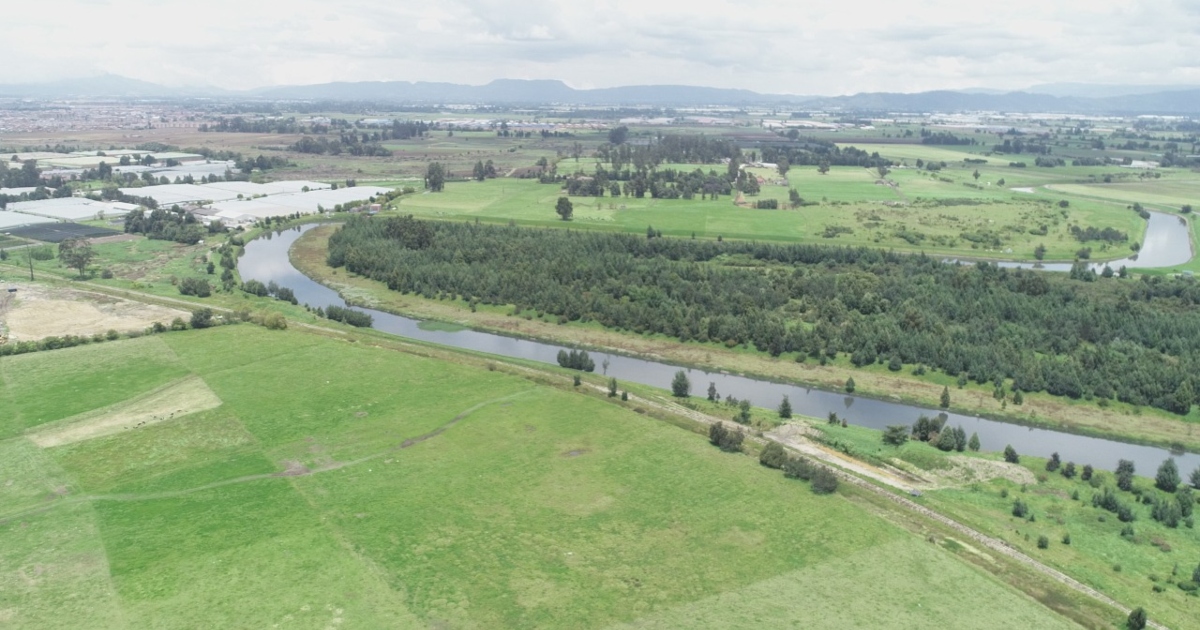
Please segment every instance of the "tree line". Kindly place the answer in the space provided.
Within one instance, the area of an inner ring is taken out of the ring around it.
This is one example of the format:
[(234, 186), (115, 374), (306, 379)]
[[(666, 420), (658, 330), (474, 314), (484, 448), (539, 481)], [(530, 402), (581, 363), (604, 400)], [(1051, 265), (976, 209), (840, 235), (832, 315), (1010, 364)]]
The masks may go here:
[(998, 399), (1018, 399), (1020, 392), (1043, 392), (1072, 398), (1107, 399), (1186, 413), (1195, 400), (1200, 352), (1200, 286), (1191, 278), (1148, 277), (1081, 282), (1046, 272), (1004, 269), (990, 263), (948, 264), (936, 258), (865, 248), (639, 237), (625, 234), (420, 221), (410, 218), (355, 217), (330, 238), (329, 264), (384, 282), (393, 290), (433, 298), (460, 297), (470, 302), (531, 308), (564, 322), (594, 321), (614, 330), (668, 335), (681, 341), (750, 346), (776, 357), (790, 352), (796, 360), (824, 362), (843, 355), (858, 367), (875, 363), (937, 369), (965, 383), (991, 384)]

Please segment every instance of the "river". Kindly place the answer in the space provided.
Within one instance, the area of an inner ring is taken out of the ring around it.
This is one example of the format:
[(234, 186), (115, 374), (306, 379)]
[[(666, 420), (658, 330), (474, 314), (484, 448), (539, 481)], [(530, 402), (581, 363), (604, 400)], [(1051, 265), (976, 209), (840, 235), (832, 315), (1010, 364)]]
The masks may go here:
[[(947, 427), (961, 426), (968, 434), (977, 433), (985, 450), (998, 451), (1011, 444), (1019, 454), (1046, 457), (1057, 451), (1064, 462), (1073, 461), (1079, 466), (1090, 464), (1099, 469), (1114, 470), (1119, 458), (1133, 461), (1139, 474), (1151, 476), (1166, 457), (1174, 457), (1184, 478), (1200, 464), (1200, 455), (1191, 453), (1175, 454), (1162, 448), (1134, 444), (946, 412)], [(937, 416), (943, 411), (728, 374), (685, 368), (692, 383), (693, 393), (703, 396), (710, 382), (715, 383), (719, 394), (749, 400), (756, 406), (772, 409), (787, 395), (795, 413), (823, 419), (832, 411), (852, 424), (879, 429), (895, 424), (912, 424), (920, 415)], [(289, 260), (289, 248), (304, 232), (317, 226), (311, 224), (266, 235), (247, 244), (237, 266), (243, 280), (271, 281), (293, 290), (299, 302), (313, 307), (346, 306), (337, 293), (305, 276)], [(357, 309), (373, 315), (375, 329), (402, 337), (493, 354), (557, 365), (557, 353), (563, 346), (472, 330), (452, 332), (421, 329), (417, 320), (370, 309)], [(679, 366), (615, 354), (590, 352), (599, 372), (626, 381), (668, 389)], [(601, 366), (608, 361), (606, 373)]]

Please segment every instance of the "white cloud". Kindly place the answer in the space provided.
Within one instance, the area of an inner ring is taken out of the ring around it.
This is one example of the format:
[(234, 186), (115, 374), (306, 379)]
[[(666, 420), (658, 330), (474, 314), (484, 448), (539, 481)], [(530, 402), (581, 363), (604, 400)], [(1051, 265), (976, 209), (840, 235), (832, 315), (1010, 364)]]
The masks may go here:
[(1192, 43), (1200, 30), (1200, 0), (1150, 0), (1134, 2), (1012, 0), (1002, 3), (965, 3), (958, 0), (816, 3), (780, 0), (688, 2), (655, 0), (595, 0), (587, 3), (556, 0), (444, 0), (440, 3), (377, 0), (315, 1), (58, 0), (52, 12), (33, 2), (6, 7), (0, 34), (0, 82), (38, 81), (108, 72), (169, 85), (210, 85), (238, 89), (270, 85), (366, 80), (415, 80), (484, 83), (496, 78), (554, 78), (582, 87), (659, 83), (710, 85), (779, 93), (830, 94), (864, 91), (907, 91), (974, 86), (1011, 88), (1056, 81), (1200, 84), (1200, 60)]

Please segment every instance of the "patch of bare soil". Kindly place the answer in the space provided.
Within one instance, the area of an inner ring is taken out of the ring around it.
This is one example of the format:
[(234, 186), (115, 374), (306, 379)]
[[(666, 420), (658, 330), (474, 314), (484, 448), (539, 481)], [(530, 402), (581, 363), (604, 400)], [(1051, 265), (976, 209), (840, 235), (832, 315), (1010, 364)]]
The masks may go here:
[(55, 288), (29, 283), (11, 283), (4, 288), (16, 288), (17, 292), (0, 294), (0, 300), (7, 300), (7, 305), (0, 305), (0, 317), (3, 321), (8, 341), (33, 341), (52, 336), (77, 335), (92, 335), (113, 330), (120, 332), (143, 330), (157, 321), (168, 325), (175, 317), (187, 318), (191, 315), (184, 311), (71, 289)]
[(310, 469), (299, 461), (291, 460), (283, 462), (286, 469), (274, 475), (278, 477), (293, 477), (306, 475), (311, 473)]
[(43, 449), (78, 442), (183, 417), (198, 412), (218, 407), (223, 401), (198, 377), (189, 377), (174, 382), (133, 399), (42, 426), (27, 434), (28, 438)]
[(1038, 483), (1035, 475), (1028, 469), (1021, 466), (1005, 462), (962, 456), (953, 456), (949, 458), (954, 464), (953, 468), (946, 470), (930, 471), (930, 474), (938, 477), (942, 480), (953, 483), (962, 484), (1001, 478), (1009, 480), (1017, 484), (1027, 484), (1032, 485)]

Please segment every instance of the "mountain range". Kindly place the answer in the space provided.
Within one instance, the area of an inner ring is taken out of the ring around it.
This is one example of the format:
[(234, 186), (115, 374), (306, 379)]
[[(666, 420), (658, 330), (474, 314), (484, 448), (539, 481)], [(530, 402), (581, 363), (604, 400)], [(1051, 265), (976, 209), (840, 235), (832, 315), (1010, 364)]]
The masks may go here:
[(1200, 114), (1200, 86), (1148, 86), (1065, 83), (1037, 85), (1021, 91), (1002, 91), (983, 88), (905, 93), (872, 92), (843, 96), (807, 96), (787, 94), (765, 94), (747, 90), (678, 85), (649, 85), (577, 90), (558, 80), (523, 80), (503, 79), (479, 86), (437, 82), (382, 81), (374, 82), (340, 82), (310, 85), (266, 87), (243, 92), (204, 87), (174, 88), (114, 75), (40, 83), (0, 85), (0, 98), (57, 99), (80, 98), (155, 99), (211, 98), (225, 100), (317, 100), (371, 101), (422, 104), (468, 103), (677, 106), (700, 105), (727, 106), (787, 106), (791, 108), (883, 112), (940, 112), (971, 111), (1104, 113), (1189, 115)]

